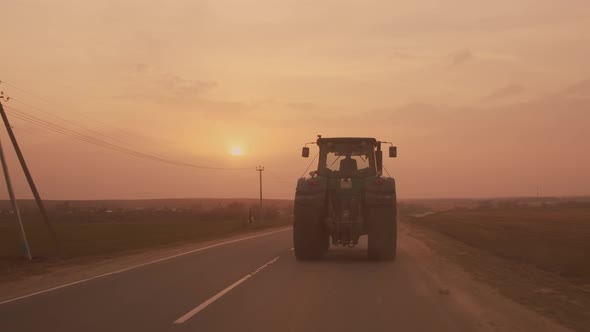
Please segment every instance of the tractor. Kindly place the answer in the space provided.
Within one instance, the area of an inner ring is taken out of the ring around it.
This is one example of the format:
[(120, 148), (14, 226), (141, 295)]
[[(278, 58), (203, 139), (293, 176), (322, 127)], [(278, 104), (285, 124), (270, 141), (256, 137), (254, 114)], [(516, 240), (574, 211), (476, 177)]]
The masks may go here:
[(304, 261), (321, 259), (331, 246), (355, 247), (361, 235), (368, 235), (368, 259), (373, 260), (392, 260), (396, 258), (397, 236), (397, 211), (395, 181), (392, 177), (383, 176), (383, 159), (382, 144), (389, 144), (389, 157), (397, 157), (397, 147), (388, 142), (378, 141), (374, 138), (347, 137), (325, 138), (318, 136), (317, 141), (305, 144), (302, 150), (302, 157), (308, 158), (310, 154), (309, 144), (317, 144), (320, 150), (310, 165), (318, 158), (317, 169), (298, 180), (295, 194), (293, 236), (295, 259)]

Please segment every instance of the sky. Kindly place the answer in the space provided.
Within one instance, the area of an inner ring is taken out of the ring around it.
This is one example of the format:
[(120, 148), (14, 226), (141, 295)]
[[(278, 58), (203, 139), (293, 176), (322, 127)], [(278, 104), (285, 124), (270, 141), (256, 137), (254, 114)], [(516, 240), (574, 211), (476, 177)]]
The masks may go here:
[[(158, 163), (90, 145), (11, 117), (11, 122), (42, 196), (48, 199), (112, 199), (192, 197), (258, 197), (258, 175), (254, 166), (264, 165), (264, 196), (270, 198), (293, 198), (296, 179), (302, 175), (311, 161), (300, 157), (301, 147), (318, 136), (371, 136), (398, 145), (398, 158), (385, 160), (385, 167), (396, 179), (399, 198), (483, 197), (590, 194), (590, 4), (585, 0), (561, 0), (479, 1), (463, 0), (379, 1), (309, 0), (118, 1), (2, 1), (0, 72), (0, 90), (13, 99), (3, 105), (71, 129), (149, 154), (198, 165), (248, 169), (231, 171), (207, 170)], [(18, 198), (31, 197), (4, 129), (0, 133)], [(231, 147), (242, 147), (244, 156), (231, 156)], [(6, 198), (4, 181), (0, 181), (0, 198)]]

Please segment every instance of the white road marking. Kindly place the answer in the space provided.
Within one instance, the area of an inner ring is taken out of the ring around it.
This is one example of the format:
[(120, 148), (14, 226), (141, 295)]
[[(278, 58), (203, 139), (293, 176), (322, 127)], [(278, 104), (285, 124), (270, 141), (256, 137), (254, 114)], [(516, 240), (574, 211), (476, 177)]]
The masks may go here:
[(0, 305), (31, 297), (37, 295), (49, 292), (96, 279), (124, 272), (141, 267), (157, 263), (171, 259), (217, 247), (224, 245), (247, 240), (270, 235), (290, 230), (290, 226), (289, 228), (268, 232), (261, 234), (245, 237), (223, 242), (218, 243), (208, 246), (169, 256), (125, 268), (84, 279), (79, 280), (51, 288), (39, 291), (18, 297), (6, 300), (0, 302)]
[(244, 282), (264, 269), (278, 260), (280, 256), (277, 257), (268, 262), (257, 269), (253, 272), (245, 276), (231, 285), (226, 288), (207, 300), (196, 307), (181, 317), (174, 321), (174, 324), (182, 324), (204, 309), (211, 304)]

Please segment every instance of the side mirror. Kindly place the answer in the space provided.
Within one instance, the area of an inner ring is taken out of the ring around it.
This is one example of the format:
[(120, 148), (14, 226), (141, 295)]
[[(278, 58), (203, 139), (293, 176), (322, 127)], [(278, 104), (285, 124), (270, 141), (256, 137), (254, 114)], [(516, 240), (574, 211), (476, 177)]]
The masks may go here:
[(302, 157), (307, 158), (309, 157), (309, 153), (310, 151), (309, 147), (303, 147), (302, 150)]
[(389, 149), (389, 157), (392, 158), (397, 157), (397, 147), (395, 146), (390, 146)]

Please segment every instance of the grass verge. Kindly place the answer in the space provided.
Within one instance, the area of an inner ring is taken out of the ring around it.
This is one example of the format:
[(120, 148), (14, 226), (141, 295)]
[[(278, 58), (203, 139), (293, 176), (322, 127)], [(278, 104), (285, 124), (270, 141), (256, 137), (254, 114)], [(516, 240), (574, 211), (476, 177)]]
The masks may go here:
[(26, 224), (26, 230), (34, 260), (30, 262), (23, 257), (18, 228), (14, 225), (0, 225), (0, 282), (15, 280), (27, 276), (44, 273), (48, 268), (58, 265), (78, 264), (98, 259), (103, 259), (154, 248), (190, 243), (200, 242), (261, 229), (291, 225), (291, 218), (281, 218), (274, 220), (265, 220), (249, 224), (242, 221), (232, 220), (198, 221), (136, 222), (74, 223), (57, 223), (55, 227), (61, 244), (63, 253), (61, 257), (56, 257), (55, 247), (44, 226), (37, 224)]
[(587, 257), (590, 250), (590, 211), (586, 208), (550, 207), (535, 208), (523, 207), (516, 207), (508, 209), (481, 209), (445, 211), (418, 218), (409, 217), (405, 219), (415, 235), (423, 240), (434, 250), (461, 265), (477, 279), (486, 282), (506, 296), (564, 325), (579, 331), (590, 331), (590, 317), (587, 313), (590, 306), (590, 268)]
[(480, 209), (447, 211), (429, 215), (422, 218), (414, 218), (413, 222), (429, 227), (455, 239), (501, 257), (534, 265), (542, 269), (560, 274), (574, 282), (585, 284), (590, 284), (590, 266), (588, 258), (590, 251), (590, 208), (554, 207), (533, 208), (525, 207), (517, 207), (509, 209)]

